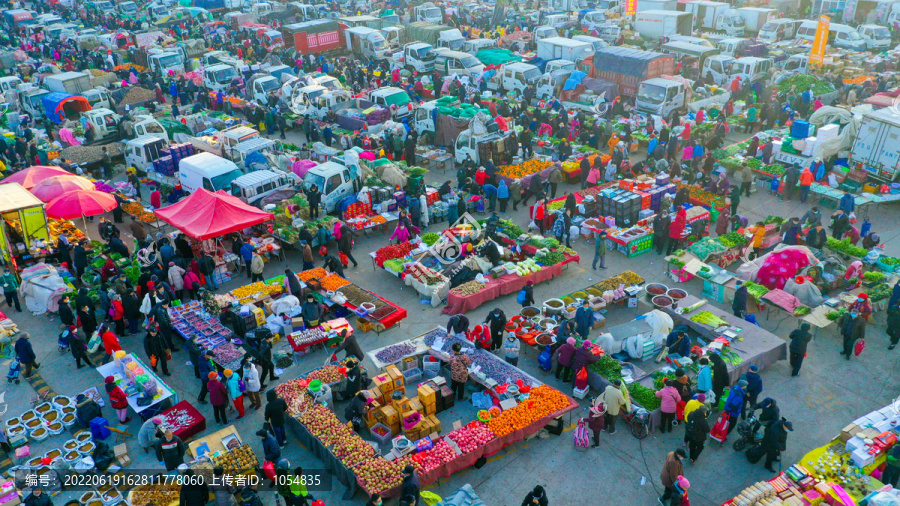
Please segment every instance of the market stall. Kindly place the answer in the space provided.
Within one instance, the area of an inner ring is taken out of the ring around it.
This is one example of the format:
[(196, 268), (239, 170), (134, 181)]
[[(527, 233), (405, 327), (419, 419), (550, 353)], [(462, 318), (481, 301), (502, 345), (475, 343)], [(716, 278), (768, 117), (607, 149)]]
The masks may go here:
[(2, 232), (0, 232), (0, 255), (5, 262), (12, 262), (14, 266), (33, 255), (40, 255), (41, 249), (49, 249), (49, 235), (47, 223), (47, 216), (44, 209), (45, 204), (31, 194), (27, 190), (17, 183), (0, 184), (0, 218), (2, 218)]
[(199, 240), (203, 240), (222, 236), (274, 218), (272, 214), (251, 206), (221, 191), (213, 193), (201, 188), (177, 203), (155, 211), (157, 216), (189, 236)]
[(170, 387), (148, 366), (141, 361), (136, 355), (118, 351), (113, 360), (96, 368), (101, 377), (113, 376), (116, 384), (120, 386), (127, 396), (127, 401), (132, 410), (133, 410), (144, 419), (147, 412), (157, 413), (154, 407), (168, 400), (173, 403), (178, 403), (178, 394)]
[(187, 441), (196, 435), (206, 430), (206, 419), (196, 408), (187, 401), (183, 400), (158, 415), (163, 418), (163, 426), (173, 429), (173, 433), (184, 441)]

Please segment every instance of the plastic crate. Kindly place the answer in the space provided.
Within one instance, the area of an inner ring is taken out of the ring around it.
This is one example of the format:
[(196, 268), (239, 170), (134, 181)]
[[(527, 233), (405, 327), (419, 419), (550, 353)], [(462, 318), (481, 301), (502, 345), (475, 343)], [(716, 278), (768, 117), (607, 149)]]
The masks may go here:
[(441, 361), (435, 361), (423, 360), (423, 373), (426, 379), (430, 379), (435, 377), (440, 374), (441, 365)]
[[(377, 423), (369, 429), (370, 434), (377, 443), (381, 446), (389, 446), (392, 440), (392, 436), (390, 428), (381, 423)], [(376, 431), (377, 428), (383, 429), (387, 433), (384, 435), (379, 435)]]
[(422, 369), (418, 367), (402, 371), (402, 375), (404, 376), (404, 380), (406, 384), (412, 384), (421, 379), (423, 375)]

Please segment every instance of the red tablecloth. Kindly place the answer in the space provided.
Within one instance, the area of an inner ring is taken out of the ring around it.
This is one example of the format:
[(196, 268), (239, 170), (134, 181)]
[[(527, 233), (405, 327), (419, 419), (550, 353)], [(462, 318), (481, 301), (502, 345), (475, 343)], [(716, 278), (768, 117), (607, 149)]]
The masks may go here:
[(562, 265), (581, 259), (576, 255), (574, 256), (567, 256), (566, 260), (558, 264), (543, 267), (540, 271), (521, 276), (514, 274), (507, 274), (494, 279), (489, 279), (484, 289), (474, 294), (466, 296), (455, 295), (452, 291), (448, 294), (447, 304), (442, 312), (446, 314), (459, 314), (467, 312), (499, 296), (519, 292), (526, 284), (530, 280), (537, 284), (548, 280), (561, 274)]
[[(403, 308), (370, 291), (366, 291), (381, 300), (385, 303), (396, 308), (396, 310), (380, 320), (378, 320), (386, 329), (391, 327), (407, 317), (407, 311)], [(354, 312), (358, 308), (347, 301), (342, 305)]]
[[(544, 428), (553, 419), (578, 408), (579, 404), (569, 396), (569, 405), (565, 408), (533, 423), (522, 429), (492, 440), (468, 453), (459, 456), (453, 460), (428, 472), (419, 475), (420, 485), (424, 487), (442, 478), (446, 478), (463, 469), (470, 467), (481, 457), (489, 457), (515, 442), (520, 441)], [(401, 486), (398, 486), (380, 493), (383, 498), (387, 498), (399, 496)]]
[[(174, 434), (185, 441), (206, 429), (206, 419), (198, 410), (187, 401), (183, 400), (159, 415), (166, 419), (166, 425), (170, 427), (175, 427)], [(187, 425), (181, 425), (186, 417), (190, 420)], [(183, 421), (175, 421), (180, 419)]]
[(304, 351), (308, 348), (312, 346), (326, 342), (328, 339), (327, 335), (318, 340), (301, 344), (296, 343), (289, 335), (288, 342), (294, 351), (299, 353)]

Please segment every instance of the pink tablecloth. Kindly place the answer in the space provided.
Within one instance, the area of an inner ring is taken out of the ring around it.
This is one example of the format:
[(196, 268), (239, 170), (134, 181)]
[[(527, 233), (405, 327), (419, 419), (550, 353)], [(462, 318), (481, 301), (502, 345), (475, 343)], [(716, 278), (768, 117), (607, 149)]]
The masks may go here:
[(576, 255), (572, 256), (567, 255), (565, 261), (551, 266), (545, 266), (539, 271), (523, 276), (508, 274), (495, 279), (489, 279), (484, 288), (477, 293), (466, 296), (455, 295), (451, 290), (448, 296), (447, 304), (442, 312), (451, 315), (465, 313), (501, 295), (505, 295), (519, 292), (526, 284), (530, 280), (537, 284), (548, 280), (559, 275), (562, 270), (562, 266), (571, 262), (580, 262), (580, 257)]

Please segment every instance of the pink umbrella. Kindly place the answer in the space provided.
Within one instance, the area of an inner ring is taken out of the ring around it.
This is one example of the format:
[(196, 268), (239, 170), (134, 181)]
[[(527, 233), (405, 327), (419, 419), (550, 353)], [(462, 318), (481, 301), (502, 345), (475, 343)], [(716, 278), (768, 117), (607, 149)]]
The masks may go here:
[(109, 194), (93, 190), (74, 190), (66, 193), (49, 202), (45, 209), (48, 217), (64, 220), (87, 216), (94, 216), (108, 212), (115, 208), (117, 204), (115, 198)]
[(0, 181), (0, 183), (18, 183), (29, 191), (41, 181), (52, 176), (65, 175), (72, 175), (71, 173), (59, 167), (51, 166), (33, 166), (8, 176)]
[(68, 192), (78, 190), (95, 190), (94, 184), (84, 177), (72, 175), (59, 175), (47, 178), (41, 181), (30, 190), (33, 195), (44, 202), (49, 202), (58, 197)]

